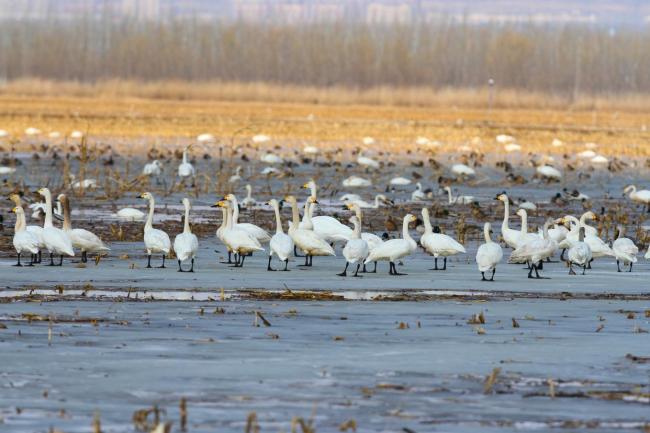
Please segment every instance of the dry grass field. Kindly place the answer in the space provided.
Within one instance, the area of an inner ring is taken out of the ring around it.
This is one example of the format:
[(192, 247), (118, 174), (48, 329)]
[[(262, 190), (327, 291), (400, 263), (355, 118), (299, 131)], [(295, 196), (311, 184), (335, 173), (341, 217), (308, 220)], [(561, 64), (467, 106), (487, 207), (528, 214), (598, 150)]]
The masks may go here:
[[(136, 153), (145, 152), (151, 143), (162, 142), (173, 144), (175, 140), (190, 139), (203, 132), (212, 133), (223, 143), (247, 139), (256, 134), (268, 134), (275, 140), (270, 143), (301, 147), (304, 142), (317, 143), (323, 147), (356, 146), (362, 137), (372, 136), (382, 149), (399, 152), (414, 146), (416, 137), (423, 136), (443, 143), (437, 151), (456, 150), (459, 144), (469, 144), (481, 151), (499, 151), (493, 137), (501, 133), (514, 135), (527, 152), (567, 151), (572, 144), (578, 148), (588, 141), (602, 144), (600, 152), (609, 155), (650, 156), (649, 111), (638, 98), (603, 100), (592, 99), (573, 104), (536, 95), (507, 92), (496, 97), (493, 109), (486, 107), (487, 95), (481, 92), (456, 91), (432, 92), (410, 100), (408, 90), (375, 90), (374, 99), (367, 94), (339, 89), (311, 93), (311, 103), (298, 88), (274, 86), (205, 86), (205, 97), (201, 97), (201, 85), (175, 84), (164, 93), (159, 85), (137, 87), (132, 84), (115, 82), (97, 86), (35, 82), (7, 85), (0, 93), (0, 129), (10, 131), (16, 150), (25, 149), (34, 142), (22, 139), (25, 127), (38, 127), (45, 135), (54, 130), (66, 135), (73, 130), (83, 130), (92, 138), (115, 139), (115, 145)], [(558, 150), (550, 147), (550, 142), (557, 137), (569, 145)]]

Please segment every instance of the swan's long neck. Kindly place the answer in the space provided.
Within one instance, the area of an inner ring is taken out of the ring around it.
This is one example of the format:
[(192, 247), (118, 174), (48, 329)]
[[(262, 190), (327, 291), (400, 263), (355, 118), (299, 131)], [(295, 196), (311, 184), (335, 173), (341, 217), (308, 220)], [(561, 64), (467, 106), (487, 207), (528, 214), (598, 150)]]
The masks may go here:
[(354, 209), (353, 207), (356, 216), (359, 221), (360, 226), (362, 226), (363, 221), (362, 217), (362, 213), (361, 208), (357, 205), (355, 203)]
[[(72, 229), (71, 224), (71, 219), (70, 204), (67, 198), (67, 197), (62, 200), (63, 201), (62, 205), (63, 209), (63, 230), (65, 231), (69, 231)], [(61, 203), (61, 200), (59, 200), (59, 203)]]
[(20, 210), (16, 212), (16, 216), (15, 231), (16, 233), (21, 232), (26, 230), (26, 221), (24, 212), (21, 207)]
[(247, 192), (247, 198), (250, 199), (252, 198), (252, 189), (249, 184), (246, 188)]
[(221, 209), (222, 213), (222, 221), (220, 227), (220, 229), (225, 229), (227, 226), (227, 212), (226, 208), (222, 207)]
[(226, 212), (226, 228), (228, 229), (232, 229), (233, 223), (232, 207), (228, 206), (226, 208), (225, 206)]
[(309, 186), (310, 190), (310, 195), (315, 199), (317, 199), (317, 186), (315, 182), (310, 182)]
[[(295, 200), (291, 200), (292, 216), (292, 230), (296, 230), (299, 226), (300, 222), (299, 218), (299, 214), (297, 204)], [(308, 210), (305, 215), (307, 219), (308, 218), (309, 218)]]
[(185, 207), (185, 211), (184, 228), (183, 232), (186, 233), (191, 233), (190, 225), (189, 220), (190, 210), (190, 206), (188, 202), (184, 203)]
[(490, 234), (490, 227), (487, 223), (484, 227), (484, 238), (486, 243), (488, 243), (492, 242)]
[(188, 162), (187, 155), (187, 150), (186, 148), (183, 152), (183, 156), (182, 160), (183, 164), (186, 164)]
[(523, 211), (521, 213), (521, 233), (525, 234), (528, 233), (527, 218), (527, 212)]
[(508, 230), (509, 228), (508, 224), (509, 220), (509, 201), (507, 198), (504, 202), (504, 218), (502, 224), (502, 231)]
[(549, 239), (549, 236), (548, 231), (550, 223), (547, 221), (543, 226), (543, 238), (547, 240)]
[(453, 203), (452, 193), (450, 188), (445, 188), (446, 192), (447, 190), (448, 198), (448, 203), (451, 204)]
[(380, 196), (378, 195), (376, 196), (375, 197), (374, 204), (373, 208), (378, 209), (379, 207)]
[(149, 199), (149, 211), (147, 219), (145, 225), (145, 230), (149, 230), (153, 228), (153, 220), (155, 203), (155, 199), (152, 197), (150, 198)]
[(273, 206), (275, 214), (276, 224), (276, 234), (284, 233), (283, 230), (282, 224), (279, 207), (278, 203), (274, 203)]
[(353, 220), (354, 227), (353, 232), (352, 239), (360, 239), (361, 237), (361, 224), (358, 218), (357, 218)]
[(238, 201), (236, 197), (233, 196), (232, 201), (231, 199), (232, 217), (232, 224), (235, 225), (238, 223), (239, 209)]
[(424, 208), (422, 211), (422, 214), (425, 227), (425, 234), (428, 234), (432, 233), (432, 228), (428, 209)]
[(49, 190), (46, 190), (44, 194), (46, 203), (45, 216), (44, 224), (44, 228), (53, 227), (52, 214), (52, 199), (51, 194)]
[(409, 220), (405, 217), (403, 221), (403, 239), (408, 240), (412, 240), (412, 239), (409, 233)]

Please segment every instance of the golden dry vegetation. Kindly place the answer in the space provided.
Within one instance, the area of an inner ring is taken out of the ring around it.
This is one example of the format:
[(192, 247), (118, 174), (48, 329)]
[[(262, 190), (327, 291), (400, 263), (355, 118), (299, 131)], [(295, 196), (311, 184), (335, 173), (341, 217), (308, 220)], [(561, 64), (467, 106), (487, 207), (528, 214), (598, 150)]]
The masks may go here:
[[(577, 147), (588, 141), (599, 143), (603, 154), (615, 155), (650, 156), (649, 110), (630, 103), (633, 99), (592, 100), (590, 104), (567, 105), (536, 95), (514, 92), (496, 97), (495, 108), (488, 109), (486, 93), (448, 90), (436, 97), (433, 91), (419, 103), (408, 103), (404, 96), (408, 90), (384, 89), (384, 99), (366, 100), (357, 92), (340, 89), (310, 91), (293, 87), (261, 85), (255, 91), (252, 85), (233, 86), (224, 84), (221, 91), (216, 83), (206, 86), (205, 97), (201, 97), (201, 83), (171, 83), (166, 94), (147, 89), (164, 89), (163, 84), (105, 83), (96, 86), (36, 81), (11, 84), (0, 91), (0, 127), (20, 139), (25, 128), (33, 125), (44, 132), (58, 131), (65, 135), (76, 129), (87, 132), (91, 138), (112, 138), (118, 146), (137, 152), (146, 150), (150, 144), (170, 138), (191, 138), (203, 132), (213, 133), (223, 144), (264, 133), (288, 146), (302, 146), (307, 140), (325, 146), (358, 145), (363, 136), (374, 137), (383, 149), (397, 151), (413, 147), (417, 136), (442, 141), (441, 151), (456, 149), (459, 144), (469, 144), (486, 151), (499, 150), (493, 138), (499, 133), (513, 134), (526, 150), (534, 152), (553, 151), (549, 144), (555, 137)], [(19, 150), (27, 145), (27, 140), (18, 140), (15, 144)]]

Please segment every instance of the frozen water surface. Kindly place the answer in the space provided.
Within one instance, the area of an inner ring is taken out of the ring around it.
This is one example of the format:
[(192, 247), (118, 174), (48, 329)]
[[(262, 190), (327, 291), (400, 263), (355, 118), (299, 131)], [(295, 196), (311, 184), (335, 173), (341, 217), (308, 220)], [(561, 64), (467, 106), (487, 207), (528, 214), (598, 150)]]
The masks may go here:
[[(487, 301), (367, 302), (298, 301), (110, 302), (85, 301), (15, 302), (3, 305), (0, 320), (7, 328), (0, 331), (2, 366), (0, 377), (0, 430), (16, 432), (46, 431), (51, 426), (67, 432), (89, 432), (93, 413), (100, 412), (104, 432), (132, 431), (132, 412), (157, 404), (178, 428), (178, 405), (181, 397), (187, 397), (190, 432), (243, 431), (248, 412), (256, 411), (262, 431), (289, 431), (292, 417), (313, 417), (317, 431), (337, 431), (340, 424), (354, 418), (360, 431), (398, 431), (405, 427), (414, 431), (543, 431), (560, 429), (598, 431), (638, 431), (650, 418), (648, 406), (650, 364), (625, 355), (650, 356), (650, 325), (643, 312), (650, 307), (648, 301), (517, 299)], [(484, 380), (496, 367), (501, 369), (489, 393), (484, 393)], [(467, 320), (482, 311), (486, 323), (472, 324)], [(271, 326), (254, 317), (258, 310)], [(49, 326), (53, 335), (48, 345)]]

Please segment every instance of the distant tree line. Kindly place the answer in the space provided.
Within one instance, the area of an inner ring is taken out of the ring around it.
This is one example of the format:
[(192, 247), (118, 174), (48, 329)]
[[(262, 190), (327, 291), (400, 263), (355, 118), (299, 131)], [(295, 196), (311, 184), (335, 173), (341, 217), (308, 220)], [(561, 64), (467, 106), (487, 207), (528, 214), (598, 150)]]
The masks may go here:
[(157, 23), (116, 20), (109, 17), (103, 20), (0, 22), (0, 79), (39, 78), (71, 81), (93, 82), (106, 79), (264, 82), (314, 86), (346, 86), (360, 89), (381, 86), (429, 86), (433, 88), (483, 88), (491, 77), (498, 87), (567, 95), (627, 92), (650, 92), (650, 28), (614, 31), (605, 28), (573, 24), (559, 25), (470, 25), (455, 21), (406, 25), (368, 25), (353, 23), (332, 23), (289, 25), (188, 20)]

